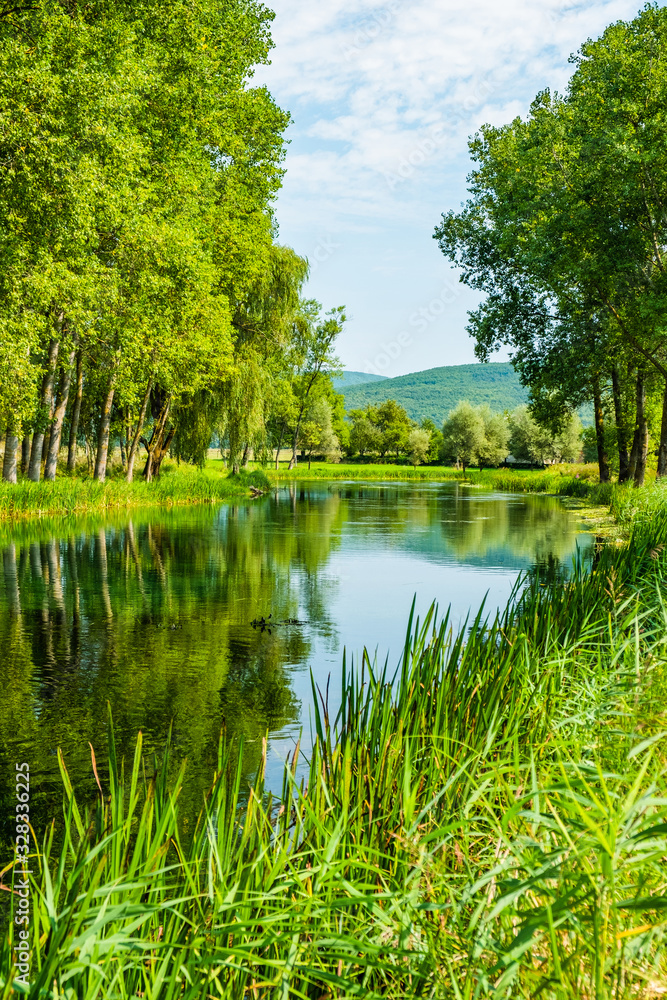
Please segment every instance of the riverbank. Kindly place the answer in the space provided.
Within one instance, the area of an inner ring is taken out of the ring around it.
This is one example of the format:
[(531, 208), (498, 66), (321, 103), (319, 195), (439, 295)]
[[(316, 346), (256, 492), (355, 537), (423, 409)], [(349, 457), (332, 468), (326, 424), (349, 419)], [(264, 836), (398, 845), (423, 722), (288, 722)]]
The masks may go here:
[[(60, 858), (49, 836), (32, 866), (32, 995), (134, 997), (329, 997), (543, 997), (547, 1000), (657, 998), (666, 992), (667, 782), (665, 615), (660, 589), (667, 571), (667, 490), (653, 487), (616, 498), (616, 517), (632, 532), (628, 543), (603, 548), (590, 574), (580, 566), (566, 581), (533, 573), (524, 590), (493, 622), (478, 616), (469, 629), (455, 635), (434, 610), (424, 623), (409, 622), (406, 646), (396, 677), (368, 661), (344, 672), (342, 708), (336, 719), (328, 716), (325, 691), (314, 721), (315, 749), (307, 762), (296, 749), (286, 764), (280, 802), (265, 794), (262, 766), (248, 795), (242, 787), (237, 749), (222, 741), (212, 788), (193, 840), (185, 842), (179, 829), (178, 785), (169, 785), (166, 765), (144, 767), (141, 744), (123, 772), (109, 728), (109, 778), (104, 767), (98, 805), (88, 812), (76, 803), (63, 765), (66, 837)], [(12, 937), (4, 937), (0, 950), (2, 997), (9, 997)]]
[[(274, 484), (296, 481), (347, 480), (426, 482), (457, 481), (471, 485), (508, 492), (545, 492), (557, 495), (587, 496), (599, 485), (597, 467), (592, 464), (564, 464), (537, 470), (503, 468), (495, 469), (467, 469), (465, 475), (463, 471), (451, 466), (418, 466), (372, 463), (337, 463), (313, 462), (309, 470), (306, 462), (289, 470), (286, 465), (276, 470), (272, 468), (266, 470), (267, 475)], [(610, 494), (610, 485), (604, 484), (600, 493)], [(222, 464), (211, 461), (209, 467)]]
[(149, 483), (139, 480), (129, 484), (120, 478), (111, 478), (102, 484), (90, 478), (64, 477), (51, 482), (34, 483), (27, 480), (14, 484), (0, 483), (0, 520), (32, 517), (77, 515), (121, 508), (180, 505), (219, 502), (224, 500), (249, 496), (251, 487), (268, 489), (270, 484), (260, 469), (230, 477), (226, 471), (213, 474), (174, 464), (167, 465), (159, 479)]
[[(121, 477), (109, 478), (104, 484), (87, 477), (63, 476), (52, 482), (34, 483), (24, 479), (16, 485), (0, 483), (0, 520), (31, 517), (68, 516), (125, 508), (213, 503), (249, 495), (251, 487), (262, 490), (292, 482), (350, 481), (429, 482), (457, 481), (472, 486), (504, 492), (546, 493), (580, 499), (589, 507), (610, 506), (616, 488), (611, 484), (598, 484), (596, 467), (592, 465), (562, 465), (543, 470), (486, 469), (463, 472), (452, 467), (421, 466), (416, 469), (403, 465), (313, 463), (309, 471), (305, 463), (290, 471), (285, 468), (278, 470), (255, 467), (232, 477), (223, 461), (211, 459), (203, 471), (171, 462), (165, 463), (161, 477), (150, 483), (139, 480), (129, 484)], [(596, 518), (601, 523), (604, 518), (601, 512)]]

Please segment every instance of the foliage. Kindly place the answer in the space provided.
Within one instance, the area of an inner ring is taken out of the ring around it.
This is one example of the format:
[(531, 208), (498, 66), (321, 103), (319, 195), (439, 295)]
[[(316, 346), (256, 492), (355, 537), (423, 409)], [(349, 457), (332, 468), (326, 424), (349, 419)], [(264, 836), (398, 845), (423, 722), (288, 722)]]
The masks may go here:
[(348, 451), (350, 455), (359, 454), (362, 458), (367, 454), (380, 454), (381, 444), (381, 432), (376, 422), (374, 408), (370, 407), (366, 410), (351, 410), (348, 415), (352, 421), (352, 426), (349, 434)]
[(563, 425), (562, 430), (554, 434), (549, 428), (539, 425), (532, 416), (527, 407), (523, 406), (516, 409), (509, 417), (509, 447), (514, 458), (520, 461), (528, 461), (540, 464), (577, 461), (581, 454), (581, 424), (577, 415), (570, 415)]
[[(486, 360), (501, 345), (509, 346), (523, 383), (530, 388), (532, 409), (542, 423), (558, 424), (563, 414), (589, 400), (595, 409), (600, 479), (609, 479), (609, 462), (605, 450), (605, 404), (613, 403), (620, 480), (633, 476), (638, 486), (644, 481), (649, 437), (645, 395), (663, 399), (667, 365), (664, 315), (667, 291), (662, 255), (666, 240), (664, 201), (667, 182), (662, 154), (666, 136), (664, 115), (667, 54), (667, 11), (650, 3), (632, 21), (612, 24), (598, 40), (588, 40), (573, 59), (575, 70), (565, 94), (538, 93), (527, 117), (500, 127), (485, 125), (469, 144), (475, 167), (469, 179), (470, 198), (461, 212), (447, 212), (434, 233), (444, 254), (462, 270), (461, 280), (487, 297), (470, 316), (469, 332), (475, 337), (478, 357)], [(636, 402), (633, 408), (634, 437), (623, 412), (628, 380), (636, 385)], [(658, 450), (659, 475), (667, 474), (667, 419)]]
[(321, 456), (325, 456), (328, 461), (335, 461), (340, 455), (340, 445), (337, 437), (333, 430), (331, 406), (324, 397), (312, 399), (305, 412), (299, 435), (299, 446), (307, 451), (310, 463), (312, 454), (315, 453)]
[(478, 460), (479, 453), (485, 448), (485, 432), (484, 421), (479, 408), (473, 406), (468, 401), (463, 400), (451, 411), (443, 424), (443, 457), (452, 458), (461, 463), (464, 475), (467, 466)]
[(405, 410), (390, 398), (377, 407), (369, 406), (364, 410), (352, 410), (349, 415), (352, 421), (349, 439), (348, 454), (353, 455), (358, 453), (363, 457), (366, 453), (379, 454), (382, 459), (389, 452), (394, 452), (397, 457), (407, 449), (409, 436), (413, 426)]
[(495, 466), (500, 464), (507, 459), (510, 434), (507, 418), (505, 414), (493, 413), (488, 405), (482, 405), (478, 411), (482, 420), (483, 428), (483, 439), (477, 451), (477, 458), (480, 468), (485, 465)]
[[(78, 445), (85, 443), (96, 480), (105, 480), (110, 451), (118, 441), (129, 483), (142, 445), (146, 453), (143, 477), (156, 477), (170, 448), (180, 459), (202, 465), (213, 434), (224, 436), (235, 470), (252, 450), (265, 454), (271, 412), (281, 391), (295, 396), (297, 415), (310, 392), (303, 379), (323, 337), (332, 343), (345, 318), (340, 308), (320, 318), (318, 305), (300, 297), (309, 265), (289, 248), (278, 245), (272, 204), (282, 179), (283, 135), (289, 120), (265, 88), (250, 86), (255, 65), (268, 61), (272, 12), (253, 0), (154, 3), (94, 2), (83, 6), (39, 1), (7, 11), (0, 21), (0, 81), (3, 164), (0, 170), (0, 425), (9, 429), (4, 479), (15, 483), (19, 436), (29, 434), (29, 478), (54, 477), (63, 434), (69, 439), (72, 469)], [(326, 351), (318, 365), (333, 375), (333, 355)], [(76, 371), (76, 392), (69, 392)]]
[(415, 468), (427, 460), (429, 454), (431, 443), (431, 434), (427, 428), (413, 428), (408, 435), (406, 450), (411, 463)]

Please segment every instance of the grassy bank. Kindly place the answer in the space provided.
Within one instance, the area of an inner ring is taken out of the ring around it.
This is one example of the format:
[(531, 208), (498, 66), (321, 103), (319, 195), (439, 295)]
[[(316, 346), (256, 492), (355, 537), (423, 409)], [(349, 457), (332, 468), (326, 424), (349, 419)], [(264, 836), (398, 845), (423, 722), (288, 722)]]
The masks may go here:
[[(584, 497), (593, 492), (598, 483), (597, 467), (593, 465), (565, 464), (538, 470), (512, 469), (467, 469), (466, 473), (451, 466), (418, 466), (371, 463), (337, 463), (313, 462), (310, 471), (306, 463), (300, 464), (290, 471), (285, 465), (278, 470), (267, 468), (267, 474), (273, 483), (296, 481), (344, 480), (429, 482), (455, 481), (507, 492), (539, 492)], [(599, 494), (610, 498), (610, 487), (605, 484)]]
[[(247, 797), (241, 783), (237, 751), (222, 741), (216, 773), (194, 838), (186, 844), (179, 833), (178, 785), (168, 785), (166, 763), (143, 761), (140, 738), (133, 763), (116, 760), (111, 726), (97, 805), (87, 810), (75, 800), (63, 761), (64, 811), (55, 830), (39, 831), (41, 851), (32, 859), (31, 996), (79, 998), (244, 998), (427, 997), (466, 1000), (482, 997), (556, 1000), (658, 998), (667, 988), (664, 941), (667, 933), (666, 614), (662, 596), (667, 560), (667, 493), (649, 488), (617, 511), (633, 529), (626, 545), (605, 547), (590, 574), (580, 565), (568, 580), (530, 578), (502, 615), (486, 622), (482, 613), (460, 634), (434, 612), (422, 623), (412, 623), (396, 676), (365, 660), (342, 674), (342, 710), (330, 719), (322, 691), (312, 757), (304, 762), (297, 748), (285, 766), (282, 794), (275, 800), (265, 792), (261, 768)], [(1, 997), (9, 997), (13, 922), (0, 950)]]
[(265, 489), (270, 484), (260, 470), (233, 476), (201, 472), (190, 467), (170, 465), (166, 467), (160, 478), (150, 483), (139, 480), (130, 484), (119, 478), (109, 479), (103, 484), (89, 478), (63, 477), (51, 482), (34, 483), (24, 479), (16, 485), (0, 483), (0, 520), (23, 517), (72, 515), (104, 511), (109, 509), (187, 504), (212, 503), (235, 497), (248, 496), (250, 485)]
[(504, 492), (546, 493), (585, 500), (592, 505), (615, 505), (614, 496), (625, 496), (625, 489), (618, 490), (613, 484), (599, 484), (596, 467), (592, 465), (561, 465), (542, 470), (484, 469), (467, 469), (465, 477), (461, 470), (445, 466), (420, 466), (415, 469), (409, 465), (313, 462), (311, 470), (305, 462), (289, 472), (286, 466), (278, 470), (257, 467), (230, 477), (224, 461), (209, 460), (204, 471), (167, 462), (160, 478), (149, 484), (140, 479), (131, 484), (118, 477), (99, 483), (90, 478), (64, 476), (53, 482), (33, 483), (25, 479), (14, 485), (0, 483), (0, 519), (86, 514), (121, 508), (210, 503), (248, 495), (251, 486), (263, 489), (292, 482), (324, 481), (435, 482), (457, 481), (467, 485)]

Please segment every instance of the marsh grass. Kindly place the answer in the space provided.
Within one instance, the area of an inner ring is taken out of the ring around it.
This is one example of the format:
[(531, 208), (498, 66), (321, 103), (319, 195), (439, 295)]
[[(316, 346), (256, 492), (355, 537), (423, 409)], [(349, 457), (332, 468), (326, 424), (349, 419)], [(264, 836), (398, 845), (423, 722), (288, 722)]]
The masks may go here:
[(121, 508), (208, 503), (215, 503), (229, 498), (248, 495), (250, 485), (268, 489), (269, 482), (260, 470), (226, 477), (205, 474), (189, 467), (172, 467), (167, 468), (160, 478), (150, 483), (139, 481), (129, 484), (119, 478), (112, 478), (101, 484), (95, 480), (72, 477), (59, 478), (52, 482), (33, 483), (25, 479), (15, 485), (0, 483), (0, 519), (40, 516), (67, 516)]
[[(133, 763), (117, 760), (112, 720), (108, 728), (108, 758), (95, 805), (78, 803), (63, 760), (64, 815), (40, 836), (42, 850), (33, 858), (32, 996), (48, 998), (231, 998), (237, 1000), (346, 997), (535, 998), (550, 1000), (624, 1000), (659, 997), (667, 984), (663, 955), (667, 920), (667, 797), (664, 699), (667, 613), (663, 600), (667, 509), (650, 499), (651, 518), (639, 517), (627, 545), (602, 548), (590, 573), (580, 562), (566, 580), (529, 577), (502, 614), (487, 620), (483, 610), (459, 632), (433, 608), (422, 623), (411, 619), (397, 672), (369, 660), (343, 667), (340, 710), (331, 718), (326, 691), (316, 690), (313, 750), (307, 761), (296, 748), (285, 764), (282, 791), (276, 799), (265, 789), (262, 766), (249, 789), (242, 787), (239, 749), (221, 740), (216, 772), (194, 834), (186, 842), (179, 829), (179, 780), (169, 783), (169, 759), (145, 761), (139, 736)], [(12, 923), (0, 951), (0, 997), (11, 996)]]

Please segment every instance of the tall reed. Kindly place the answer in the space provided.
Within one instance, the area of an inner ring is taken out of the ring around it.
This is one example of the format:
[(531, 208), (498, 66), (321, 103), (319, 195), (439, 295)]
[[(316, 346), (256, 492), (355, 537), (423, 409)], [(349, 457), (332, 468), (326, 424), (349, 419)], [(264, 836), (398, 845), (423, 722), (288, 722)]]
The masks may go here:
[(62, 516), (127, 507), (161, 506), (179, 504), (211, 503), (234, 497), (247, 496), (251, 485), (262, 489), (268, 488), (269, 482), (261, 471), (235, 476), (212, 476), (191, 468), (167, 469), (166, 474), (149, 484), (141, 480), (130, 484), (120, 479), (110, 479), (103, 483), (88, 479), (65, 477), (53, 481), (36, 483), (24, 480), (17, 484), (0, 483), (0, 520), (14, 518), (36, 516)]

